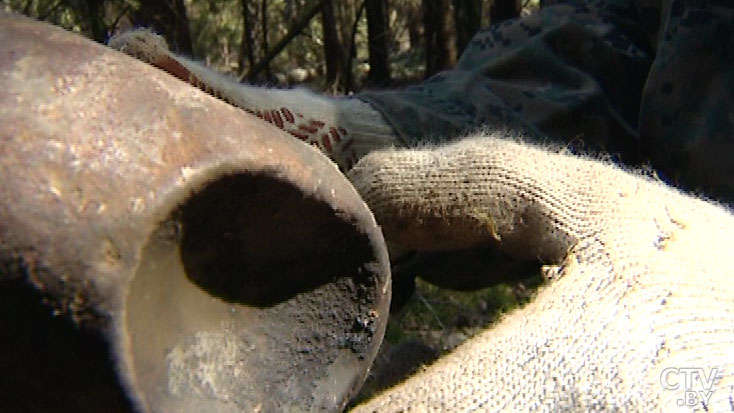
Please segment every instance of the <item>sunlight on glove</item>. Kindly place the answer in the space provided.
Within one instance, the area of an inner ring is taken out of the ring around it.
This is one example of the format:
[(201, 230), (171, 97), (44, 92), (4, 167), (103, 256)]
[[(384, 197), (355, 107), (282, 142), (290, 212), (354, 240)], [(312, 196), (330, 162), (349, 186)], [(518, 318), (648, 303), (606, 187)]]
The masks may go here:
[(464, 411), (479, 409), (514, 411), (603, 410), (666, 411), (683, 410), (734, 411), (734, 263), (730, 257), (734, 238), (734, 218), (726, 208), (680, 193), (649, 177), (637, 175), (599, 161), (577, 157), (488, 133), (434, 149), (376, 151), (363, 158), (348, 175), (374, 213), (388, 240), (410, 249), (431, 251), (467, 248), (487, 241), (520, 258), (538, 258), (553, 265), (558, 278), (542, 289), (532, 303), (509, 315), (421, 373), (356, 409), (360, 411)]

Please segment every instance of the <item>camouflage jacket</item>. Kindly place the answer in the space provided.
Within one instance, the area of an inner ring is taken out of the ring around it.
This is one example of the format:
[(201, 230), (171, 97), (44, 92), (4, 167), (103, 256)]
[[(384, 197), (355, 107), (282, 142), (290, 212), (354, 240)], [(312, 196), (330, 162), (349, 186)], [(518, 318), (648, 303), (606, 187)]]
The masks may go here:
[(562, 142), (573, 151), (592, 152), (603, 151), (628, 164), (649, 163), (660, 176), (685, 189), (701, 191), (713, 197), (734, 202), (734, 53), (734, 0), (578, 0), (574, 1), (546, 1), (539, 12), (486, 28), (476, 34), (454, 68), (440, 73), (418, 85), (395, 91), (366, 92), (358, 95), (382, 112), (408, 146), (422, 140), (438, 141), (458, 136), (484, 126), (512, 128), (524, 134)]

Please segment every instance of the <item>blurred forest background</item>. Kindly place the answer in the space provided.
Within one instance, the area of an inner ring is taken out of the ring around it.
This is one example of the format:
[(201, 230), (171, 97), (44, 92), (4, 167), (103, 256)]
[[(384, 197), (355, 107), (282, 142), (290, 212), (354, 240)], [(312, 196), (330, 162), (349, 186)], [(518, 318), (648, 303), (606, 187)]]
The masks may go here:
[(103, 43), (115, 32), (135, 27), (151, 27), (166, 38), (174, 51), (204, 62), (215, 69), (252, 83), (284, 86), (307, 82), (315, 89), (336, 94), (347, 94), (367, 88), (383, 88), (415, 83), (439, 71), (453, 66), (474, 33), (482, 27), (538, 9), (539, 0), (0, 0), (1, 7), (58, 25)]

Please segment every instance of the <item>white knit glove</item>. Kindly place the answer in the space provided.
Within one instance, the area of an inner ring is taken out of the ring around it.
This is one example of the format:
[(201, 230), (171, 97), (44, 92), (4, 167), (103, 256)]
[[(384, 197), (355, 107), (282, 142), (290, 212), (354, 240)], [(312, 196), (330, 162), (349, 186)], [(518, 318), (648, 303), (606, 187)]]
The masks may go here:
[(318, 148), (339, 165), (342, 170), (348, 170), (364, 155), (375, 149), (388, 147), (399, 144), (397, 136), (378, 111), (366, 102), (352, 98), (331, 98), (311, 93), (304, 89), (277, 89), (249, 86), (214, 71), (198, 63), (172, 53), (163, 38), (147, 29), (138, 29), (114, 35), (108, 42), (109, 46), (153, 65), (233, 105), (241, 108), (289, 133), (295, 137)]
[(463, 248), (488, 241), (519, 257), (537, 257), (554, 264), (556, 279), (541, 289), (534, 301), (469, 341), (422, 373), (356, 409), (362, 411), (468, 411), (476, 409), (494, 411), (560, 411), (573, 410), (690, 411), (689, 404), (702, 411), (734, 411), (734, 261), (731, 257), (734, 244), (734, 218), (726, 208), (680, 193), (650, 178), (626, 172), (614, 166), (492, 136), (478, 136), (436, 149), (379, 151), (365, 156), (348, 175), (381, 224), (387, 239), (417, 251)]

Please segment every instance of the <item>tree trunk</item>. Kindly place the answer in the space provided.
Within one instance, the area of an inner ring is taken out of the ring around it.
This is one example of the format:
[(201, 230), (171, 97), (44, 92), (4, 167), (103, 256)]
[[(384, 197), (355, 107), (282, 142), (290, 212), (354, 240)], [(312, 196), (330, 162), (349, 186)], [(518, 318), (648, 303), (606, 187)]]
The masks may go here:
[(253, 33), (253, 17), (250, 9), (248, 0), (242, 0), (241, 2), (243, 23), (243, 31), (240, 48), (240, 72), (242, 76), (255, 66), (254, 48), (255, 47)]
[(482, 0), (453, 0), (454, 6), (454, 11), (456, 27), (456, 36), (458, 54), (461, 54), (475, 33), (480, 29), (482, 12)]
[(389, 26), (387, 16), (387, 4), (386, 0), (366, 0), (366, 12), (368, 28), (368, 38), (369, 60), (370, 69), (368, 76), (368, 82), (373, 85), (384, 85), (390, 82), (390, 73), (388, 59), (388, 48)]
[(326, 68), (326, 79), (329, 84), (333, 86), (343, 83), (346, 79), (344, 68), (345, 68), (345, 62), (343, 58), (343, 50), (342, 43), (339, 38), (332, 0), (326, 0), (323, 5), (321, 13), (324, 43), (324, 57)]
[(104, 43), (107, 39), (107, 26), (104, 19), (105, 15), (104, 11), (105, 7), (104, 1), (94, 0), (85, 0), (86, 12), (86, 19), (88, 23), (88, 29), (92, 38), (100, 43)]
[(490, 24), (496, 24), (505, 20), (511, 19), (519, 16), (520, 8), (520, 2), (517, 0), (494, 0), (492, 5), (490, 8)]
[(457, 53), (455, 41), (455, 34), (451, 10), (451, 0), (423, 0), (424, 27), (426, 42), (426, 71), (425, 76), (428, 77), (440, 71), (453, 67), (456, 62), (457, 57)]
[[(261, 0), (261, 17), (262, 41), (262, 45), (263, 59), (267, 56), (269, 51), (268, 40), (268, 21), (267, 0)], [(269, 61), (264, 61), (265, 66), (264, 67), (265, 74), (268, 81), (272, 81), (272, 73), (271, 73)]]
[(420, 5), (411, 3), (409, 4), (407, 9), (408, 19), (408, 32), (411, 48), (415, 49), (423, 47), (425, 42), (423, 22), (422, 21), (422, 11)]
[(139, 26), (150, 27), (158, 33), (164, 36), (168, 42), (172, 50), (179, 53), (191, 56), (193, 55), (192, 43), (189, 28), (189, 23), (184, 2), (184, 0), (148, 0), (140, 2), (140, 6), (134, 14), (133, 21), (135, 26)]

